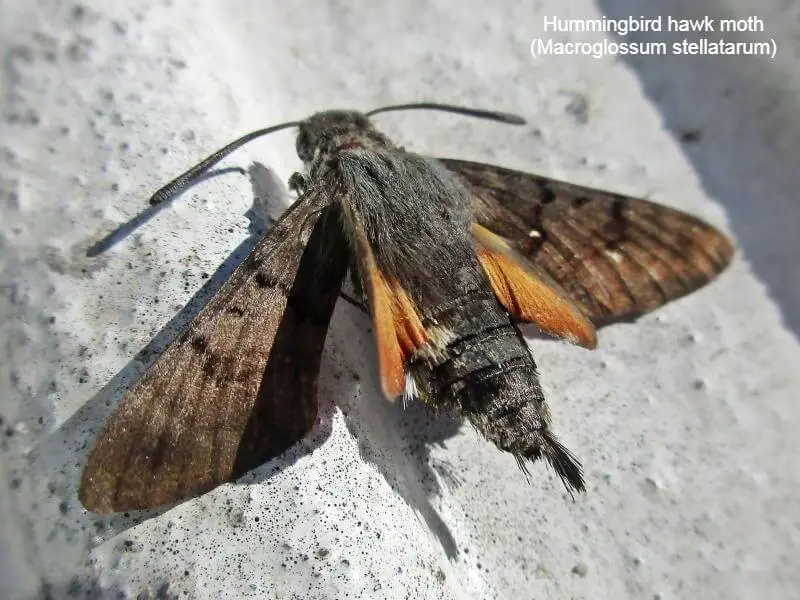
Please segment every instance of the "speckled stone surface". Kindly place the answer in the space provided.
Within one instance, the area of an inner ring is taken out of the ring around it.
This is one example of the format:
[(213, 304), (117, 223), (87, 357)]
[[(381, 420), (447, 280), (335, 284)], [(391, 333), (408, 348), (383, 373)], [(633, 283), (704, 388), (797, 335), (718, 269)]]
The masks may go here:
[[(313, 598), (790, 598), (799, 595), (800, 372), (799, 170), (797, 5), (733, 0), (714, 4), (715, 15), (760, 15), (780, 48), (775, 60), (757, 57), (532, 58), (528, 49), (546, 14), (570, 18), (662, 14), (699, 15), (694, 3), (621, 0), (482, 3), (260, 2), (253, 0), (117, 3), (2, 0), (0, 4), (0, 406), (0, 597), (18, 599), (80, 597)], [(189, 165), (243, 132), (331, 108), (363, 108), (421, 99), (517, 111), (531, 121), (521, 129), (435, 113), (395, 113), (375, 120), (400, 143), (422, 153), (490, 162), (657, 200), (701, 216), (733, 235), (740, 247), (732, 267), (715, 283), (638, 321), (604, 328), (594, 353), (530, 336), (559, 433), (585, 464), (589, 491), (572, 502), (552, 473), (539, 464), (527, 483), (514, 461), (477, 437), (470, 427), (430, 418), (423, 408), (390, 405), (380, 395), (367, 318), (345, 302), (335, 310), (320, 377), (320, 417), (304, 442), (236, 482), (168, 510), (100, 519), (84, 511), (75, 497), (78, 477), (93, 434), (127, 387), (252, 246), (268, 216), (277, 216), (291, 201), (284, 182), (299, 165), (291, 132), (255, 141), (223, 163), (236, 169), (205, 181), (95, 257), (86, 252), (146, 210), (149, 194)]]

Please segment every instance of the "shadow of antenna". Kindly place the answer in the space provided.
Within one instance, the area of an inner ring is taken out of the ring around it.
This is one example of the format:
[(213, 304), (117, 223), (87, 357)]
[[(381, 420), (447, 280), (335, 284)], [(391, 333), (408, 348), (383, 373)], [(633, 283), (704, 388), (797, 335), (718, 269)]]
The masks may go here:
[[(187, 189), (161, 203), (149, 206), (135, 217), (120, 225), (114, 230), (86, 250), (86, 256), (90, 258), (96, 257), (105, 252), (129, 235), (135, 230), (146, 223), (159, 212), (171, 205)], [(191, 183), (191, 187), (201, 182), (211, 178), (235, 172), (245, 176), (246, 171), (240, 167), (229, 167), (209, 172)]]

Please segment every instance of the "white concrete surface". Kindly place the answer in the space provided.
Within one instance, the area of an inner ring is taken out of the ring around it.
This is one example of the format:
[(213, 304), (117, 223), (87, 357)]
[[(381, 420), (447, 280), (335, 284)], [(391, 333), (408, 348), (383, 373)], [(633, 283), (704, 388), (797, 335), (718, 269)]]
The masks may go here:
[[(0, 597), (18, 599), (80, 597), (315, 598), (790, 598), (798, 596), (800, 382), (799, 172), (797, 4), (743, 0), (707, 3), (712, 15), (759, 15), (779, 47), (778, 57), (537, 58), (528, 53), (545, 14), (575, 18), (702, 14), (696, 3), (589, 0), (488, 3), (183, 1), (81, 2), (2, 0), (0, 106), (0, 418)], [(585, 463), (590, 490), (573, 503), (543, 466), (526, 482), (513, 460), (479, 439), (469, 427), (431, 420), (422, 409), (389, 406), (379, 394), (366, 318), (344, 302), (336, 310), (322, 368), (319, 423), (305, 442), (237, 482), (163, 512), (99, 519), (85, 512), (76, 499), (77, 479), (95, 430), (145, 364), (208, 295), (181, 309), (207, 281), (216, 286), (253, 242), (247, 227), (290, 203), (284, 182), (297, 166), (292, 133), (280, 133), (250, 145), (223, 163), (246, 171), (208, 179), (96, 258), (85, 251), (144, 210), (151, 192), (196, 160), (245, 131), (331, 108), (363, 108), (417, 100), (436, 100), (520, 112), (532, 123), (521, 129), (430, 112), (382, 115), (378, 123), (401, 143), (417, 151), (496, 163), (655, 199), (702, 216), (734, 235), (740, 247), (733, 266), (714, 284), (643, 319), (603, 329), (594, 353), (531, 338), (560, 434)], [(681, 142), (687, 130), (700, 139)]]

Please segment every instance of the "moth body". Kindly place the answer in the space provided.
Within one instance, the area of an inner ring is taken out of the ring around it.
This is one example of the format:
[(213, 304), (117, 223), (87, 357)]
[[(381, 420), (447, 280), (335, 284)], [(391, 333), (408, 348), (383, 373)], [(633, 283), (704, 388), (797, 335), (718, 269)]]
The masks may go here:
[[(378, 346), (391, 344), (392, 333), (408, 331), (408, 341), (400, 341), (402, 361), (383, 381), (384, 392), (391, 398), (401, 391), (407, 400), (421, 400), (433, 409), (465, 415), (481, 434), (502, 450), (512, 453), (519, 463), (546, 456), (570, 488), (583, 489), (579, 464), (549, 431), (549, 414), (538, 378), (535, 362), (526, 343), (506, 309), (498, 301), (476, 251), (470, 193), (439, 161), (407, 152), (376, 131), (361, 113), (332, 111), (315, 115), (299, 125), (298, 154), (307, 159), (306, 180), (312, 189), (316, 181), (333, 182), (338, 192), (335, 199), (352, 254), (356, 257), (362, 290), (375, 290), (375, 278), (389, 289), (388, 309), (395, 331), (382, 334), (378, 323)], [(381, 299), (369, 295), (372, 317), (381, 319)]]

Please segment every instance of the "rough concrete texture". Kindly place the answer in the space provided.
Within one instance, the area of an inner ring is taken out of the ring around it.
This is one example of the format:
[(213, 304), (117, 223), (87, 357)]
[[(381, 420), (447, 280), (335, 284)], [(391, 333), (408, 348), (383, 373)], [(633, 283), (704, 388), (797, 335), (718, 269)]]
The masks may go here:
[[(800, 210), (797, 3), (736, 0), (703, 3), (713, 17), (759, 15), (778, 44), (778, 57), (532, 58), (528, 50), (546, 15), (574, 18), (701, 14), (696, 3), (589, 0), (488, 3), (201, 1), (72, 2), (0, 1), (2, 61), (0, 133), (0, 419), (0, 598), (82, 597), (313, 598), (788, 598), (800, 595), (799, 416), (800, 271), (796, 267)], [(203, 182), (159, 213), (145, 213), (151, 192), (196, 160), (246, 131), (330, 108), (363, 108), (423, 99), (517, 111), (531, 121), (520, 129), (436, 113), (394, 113), (376, 119), (400, 144), (424, 153), (490, 162), (649, 198), (696, 213), (735, 236), (739, 249), (733, 266), (710, 286), (637, 321), (604, 328), (594, 353), (530, 337), (560, 434), (585, 463), (589, 490), (573, 502), (543, 464), (526, 481), (513, 460), (478, 438), (469, 427), (431, 419), (422, 408), (393, 406), (381, 399), (366, 316), (344, 302), (335, 312), (322, 366), (319, 421), (304, 442), (240, 480), (166, 511), (98, 518), (84, 511), (75, 497), (78, 476), (94, 433), (127, 387), (252, 246), (268, 215), (277, 216), (291, 201), (284, 183), (298, 165), (289, 131), (257, 141), (224, 162), (233, 170)], [(86, 254), (123, 225), (106, 252)]]

